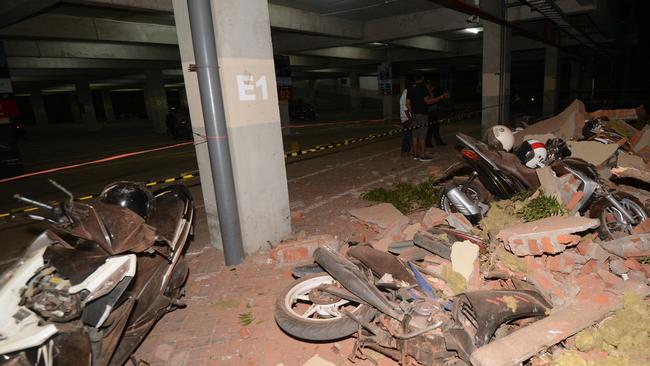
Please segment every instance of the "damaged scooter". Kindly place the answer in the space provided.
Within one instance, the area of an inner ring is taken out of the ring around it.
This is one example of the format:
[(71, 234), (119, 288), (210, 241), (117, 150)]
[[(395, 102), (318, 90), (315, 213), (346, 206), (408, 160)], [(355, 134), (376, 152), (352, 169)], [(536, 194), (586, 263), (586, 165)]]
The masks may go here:
[(3, 310), (0, 314), (0, 365), (77, 366), (122, 365), (129, 359), (135, 361), (132, 354), (156, 322), (166, 313), (184, 305), (181, 299), (189, 269), (183, 255), (193, 228), (193, 201), (185, 186), (173, 185), (151, 193), (144, 185), (130, 182), (113, 183), (104, 189), (97, 203), (84, 203), (74, 200), (72, 194), (54, 181), (51, 182), (68, 196), (66, 200), (54, 206), (18, 196), (20, 200), (39, 207), (49, 212), (44, 216), (29, 215), (33, 219), (45, 221), (52, 227), (35, 238), (22, 258), (0, 278), (0, 300)]
[[(301, 339), (313, 341), (335, 340), (356, 334), (356, 342), (350, 360), (367, 358), (367, 349), (379, 352), (405, 365), (469, 364), (472, 352), (496, 338), (495, 334), (501, 326), (522, 319), (544, 317), (551, 306), (538, 292), (527, 290), (486, 290), (467, 292), (454, 297), (451, 301), (438, 297), (422, 275), (422, 268), (413, 262), (402, 263), (397, 257), (365, 245), (350, 247), (345, 256), (328, 247), (319, 247), (314, 254), (314, 259), (327, 273), (314, 274), (298, 279), (283, 291), (276, 302), (275, 315), (276, 322), (286, 333)], [(506, 297), (519, 300), (514, 309), (500, 300)]]
[[(440, 202), (440, 207), (447, 212), (460, 212), (476, 224), (487, 212), (490, 202), (496, 199), (508, 199), (520, 192), (539, 189), (540, 183), (536, 169), (524, 165), (516, 154), (492, 149), (485, 143), (462, 133), (456, 135), (463, 146), (460, 152), (463, 161), (447, 170), (446, 176), (452, 175), (464, 167), (469, 167), (471, 171), (469, 178), (465, 179), (454, 178), (446, 186)], [(550, 166), (558, 177), (567, 174), (572, 174), (580, 184), (579, 190), (583, 193), (575, 208), (577, 213), (600, 219), (599, 235), (604, 240), (610, 240), (619, 235), (629, 235), (634, 227), (647, 218), (649, 214), (642, 203), (631, 195), (609, 189), (601, 180), (595, 167), (584, 160), (570, 157), (570, 152), (562, 142), (557, 140), (548, 143), (548, 154), (544, 163)]]

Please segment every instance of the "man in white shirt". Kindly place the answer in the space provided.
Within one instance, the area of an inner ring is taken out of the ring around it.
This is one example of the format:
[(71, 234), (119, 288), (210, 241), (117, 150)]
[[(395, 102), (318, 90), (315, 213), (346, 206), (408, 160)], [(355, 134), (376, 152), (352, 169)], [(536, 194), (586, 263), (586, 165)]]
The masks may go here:
[(411, 146), (412, 132), (410, 129), (412, 124), (408, 115), (406, 102), (407, 96), (407, 89), (405, 89), (401, 95), (399, 103), (400, 103), (400, 117), (402, 124), (402, 128), (410, 128), (403, 133), (403, 138), (401, 148), (401, 156), (411, 156)]

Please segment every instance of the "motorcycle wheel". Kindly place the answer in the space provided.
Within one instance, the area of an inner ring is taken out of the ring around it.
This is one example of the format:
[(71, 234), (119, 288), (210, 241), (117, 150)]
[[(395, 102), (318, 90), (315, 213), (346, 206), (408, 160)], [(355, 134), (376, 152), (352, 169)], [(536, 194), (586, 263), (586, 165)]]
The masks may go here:
[[(490, 194), (480, 183), (472, 182), (466, 185), (466, 179), (461, 181), (453, 181), (450, 185), (456, 186), (460, 186), (465, 185), (465, 187), (463, 191), (467, 196), (471, 200), (480, 204), (480, 206), (489, 206), (489, 203), (492, 199)], [(445, 194), (444, 193), (441, 197), (439, 205), (442, 210), (449, 214), (458, 212)], [(483, 209), (481, 213), (483, 216), (487, 211), (487, 209)]]
[(603, 240), (610, 240), (625, 235), (629, 235), (634, 227), (650, 216), (649, 212), (639, 200), (633, 196), (622, 192), (615, 192), (614, 194), (619, 200), (622, 206), (626, 208), (632, 215), (634, 219), (634, 223), (630, 224), (624, 224), (623, 216), (619, 209), (605, 198), (603, 198), (594, 204), (589, 211), (589, 217), (600, 219), (600, 225), (598, 228), (599, 237)]
[(277, 323), (285, 332), (297, 338), (314, 341), (326, 341), (338, 339), (349, 336), (358, 330), (359, 324), (344, 314), (341, 310), (346, 310), (365, 322), (372, 320), (376, 313), (372, 307), (336, 297), (332, 295), (318, 290), (319, 286), (323, 284), (333, 284), (337, 282), (330, 276), (321, 274), (300, 278), (282, 291), (276, 302), (274, 315)]

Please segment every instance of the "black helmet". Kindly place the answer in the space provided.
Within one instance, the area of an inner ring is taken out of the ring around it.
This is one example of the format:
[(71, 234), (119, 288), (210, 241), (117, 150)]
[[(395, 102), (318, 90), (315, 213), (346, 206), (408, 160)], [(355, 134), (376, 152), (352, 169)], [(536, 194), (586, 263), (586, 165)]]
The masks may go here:
[(143, 184), (132, 182), (124, 181), (122, 182), (115, 182), (105, 187), (100, 196), (100, 201), (107, 204), (115, 205), (129, 209), (142, 217), (146, 219), (152, 214), (153, 208), (153, 195)]

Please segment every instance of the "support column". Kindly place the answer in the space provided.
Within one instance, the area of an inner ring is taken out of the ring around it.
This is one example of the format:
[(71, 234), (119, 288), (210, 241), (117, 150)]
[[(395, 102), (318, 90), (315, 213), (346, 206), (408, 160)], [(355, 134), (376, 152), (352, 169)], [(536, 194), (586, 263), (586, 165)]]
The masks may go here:
[(102, 100), (105, 116), (106, 123), (107, 122), (115, 120), (115, 118), (113, 106), (113, 103), (110, 92), (111, 91), (105, 90), (103, 91), (102, 92)]
[(361, 108), (360, 93), (360, 84), (359, 73), (355, 72), (351, 72), (349, 77), (350, 83), (350, 88), (351, 108), (354, 110)]
[(580, 98), (580, 82), (579, 84), (581, 71), (580, 68), (580, 64), (578, 60), (570, 60), (570, 71), (569, 92), (569, 96), (570, 102), (575, 99)]
[(81, 121), (85, 124), (88, 129), (97, 129), (98, 127), (95, 109), (91, 90), (90, 85), (88, 80), (77, 80), (75, 84), (80, 115), (81, 117)]
[(48, 124), (48, 120), (47, 115), (42, 93), (40, 89), (32, 89), (30, 96), (30, 100), (32, 105), (35, 121), (37, 126), (44, 126)]
[[(212, 11), (226, 120), (241, 229), (245, 253), (249, 254), (269, 247), (268, 242), (277, 242), (291, 232), (288, 192), (284, 159), (272, 47), (271, 43), (268, 5), (266, 0), (221, 0), (212, 2)], [(195, 63), (188, 16), (187, 0), (173, 0), (175, 20), (193, 130), (200, 135), (205, 133), (197, 75), (188, 71), (189, 65)], [(208, 153), (206, 144), (197, 144), (196, 151), (211, 241), (216, 248), (222, 248), (217, 209)]]
[(313, 108), (317, 108), (317, 97), (316, 99), (317, 93), (317, 80), (315, 79), (310, 79), (309, 82), (309, 99), (310, 103), (315, 107)]
[(83, 121), (82, 120), (79, 103), (76, 93), (73, 92), (68, 94), (68, 99), (72, 117), (72, 122), (76, 123), (80, 123)]
[(153, 69), (147, 69), (145, 72), (146, 79), (145, 90), (145, 100), (148, 118), (152, 121), (154, 131), (161, 134), (166, 132), (166, 125), (165, 121), (168, 110), (167, 98), (164, 86), (164, 83), (161, 70)]
[[(483, 21), (482, 101), (482, 120), (481, 125), (483, 131), (492, 126), (499, 124), (509, 125), (510, 93), (510, 83), (511, 51), (510, 47), (511, 31), (507, 27), (487, 21)], [(481, 0), (481, 9), (505, 19), (506, 11), (503, 0)]]
[(557, 114), (558, 94), (558, 68), (559, 70), (558, 55), (559, 51), (556, 47), (548, 46), (545, 49), (545, 59), (544, 82), (544, 88), (542, 114), (545, 116), (551, 116)]
[(392, 95), (385, 95), (382, 97), (383, 107), (383, 118), (386, 119), (391, 119), (393, 116), (393, 103), (394, 99)]

